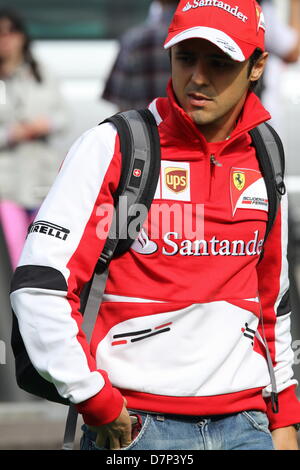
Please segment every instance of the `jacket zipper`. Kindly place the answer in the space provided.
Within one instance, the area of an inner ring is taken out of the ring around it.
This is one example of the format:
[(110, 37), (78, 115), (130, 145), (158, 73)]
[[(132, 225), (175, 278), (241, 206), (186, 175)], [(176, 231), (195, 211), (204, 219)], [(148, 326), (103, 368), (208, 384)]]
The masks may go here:
[(221, 163), (217, 160), (216, 159), (214, 154), (211, 154), (210, 158), (210, 162), (216, 166), (221, 167), (223, 166), (222, 163)]
[(209, 162), (206, 168), (207, 168), (206, 179), (206, 189), (207, 187), (205, 200), (208, 201), (210, 200), (211, 196), (212, 183), (212, 179), (214, 178), (215, 167), (222, 167), (223, 165), (216, 159), (215, 154), (210, 154), (209, 158)]

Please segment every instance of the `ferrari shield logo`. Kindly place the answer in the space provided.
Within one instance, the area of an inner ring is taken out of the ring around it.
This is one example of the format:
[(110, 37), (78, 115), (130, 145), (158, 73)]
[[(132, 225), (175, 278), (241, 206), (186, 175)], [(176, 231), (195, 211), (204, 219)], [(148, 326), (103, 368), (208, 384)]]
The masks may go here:
[(237, 171), (233, 173), (233, 178), (234, 186), (240, 191), (244, 188), (246, 181), (245, 174), (241, 172), (237, 172)]
[(172, 191), (176, 193), (178, 193), (186, 190), (188, 183), (188, 173), (186, 169), (168, 167), (168, 168), (165, 169), (165, 182), (167, 187)]

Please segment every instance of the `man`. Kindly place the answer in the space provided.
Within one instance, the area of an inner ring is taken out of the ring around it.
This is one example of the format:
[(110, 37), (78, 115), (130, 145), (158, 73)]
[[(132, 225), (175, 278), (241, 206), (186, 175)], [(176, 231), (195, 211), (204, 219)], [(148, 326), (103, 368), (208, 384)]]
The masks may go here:
[[(281, 207), (265, 245), (262, 259), (268, 205), (265, 185), (248, 131), (271, 117), (250, 89), (262, 74), (267, 57), (264, 47), (264, 24), (261, 10), (254, 0), (218, 2), (210, 0), (189, 2), (182, 0), (179, 5), (170, 27), (165, 47), (171, 51), (172, 79), (168, 87), (168, 98), (157, 99), (149, 106), (158, 124), (162, 150), (161, 174), (147, 224), (129, 251), (111, 263), (109, 278), (90, 347), (80, 328), (79, 295), (85, 282), (89, 280), (104, 243), (99, 237), (99, 205), (112, 204), (120, 173), (120, 150), (115, 128), (109, 123), (86, 132), (72, 148), (29, 236), (16, 274), (11, 299), (31, 360), (42, 375), (55, 384), (60, 394), (74, 402), (89, 428), (85, 428), (81, 447), (87, 449), (240, 449), (297, 449), (295, 425), (300, 421), (300, 406), (296, 396), (292, 370), (293, 354), (291, 347), (286, 254), (286, 196), (282, 200)], [(272, 403), (270, 377), (266, 359), (266, 341), (272, 358), (277, 384), (279, 409)], [(64, 227), (65, 240), (49, 237), (46, 225), (50, 223)], [(204, 226), (191, 235), (189, 213), (195, 225), (204, 215)], [(165, 229), (166, 216), (173, 210), (173, 216)]]
[(131, 29), (124, 34), (120, 41), (120, 50), (106, 83), (102, 96), (102, 98), (116, 105), (119, 110), (140, 109), (147, 107), (152, 100), (157, 97), (166, 95), (166, 88), (170, 75), (170, 64), (168, 58), (163, 49), (163, 44), (169, 24), (179, 0), (160, 0), (157, 2), (152, 2), (151, 7), (147, 21), (140, 25)]

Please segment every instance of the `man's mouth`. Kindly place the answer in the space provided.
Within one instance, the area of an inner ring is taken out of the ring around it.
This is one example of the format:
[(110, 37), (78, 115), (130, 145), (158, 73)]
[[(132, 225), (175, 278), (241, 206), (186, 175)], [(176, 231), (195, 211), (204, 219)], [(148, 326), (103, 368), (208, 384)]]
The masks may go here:
[(191, 104), (191, 105), (195, 106), (200, 107), (207, 105), (208, 103), (212, 101), (212, 99), (203, 94), (192, 92), (188, 93), (187, 94), (187, 95)]

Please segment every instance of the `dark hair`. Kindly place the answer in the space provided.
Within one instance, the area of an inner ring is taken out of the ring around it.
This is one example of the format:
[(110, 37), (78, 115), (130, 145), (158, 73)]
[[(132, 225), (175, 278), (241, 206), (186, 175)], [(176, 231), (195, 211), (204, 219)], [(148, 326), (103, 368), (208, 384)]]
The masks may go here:
[[(256, 48), (252, 54), (249, 59), (248, 70), (248, 78), (250, 77), (252, 69), (263, 53), (263, 52), (260, 48)], [(253, 91), (255, 89), (260, 85), (261, 81), (261, 79), (259, 79), (256, 81), (251, 82), (249, 89), (249, 90)]]
[(25, 39), (24, 43), (23, 52), (24, 60), (30, 67), (33, 75), (37, 82), (42, 82), (42, 77), (37, 63), (32, 54), (31, 49), (31, 39), (29, 35), (25, 24), (23, 20), (17, 12), (9, 8), (0, 8), (0, 21), (6, 19), (10, 21), (15, 31), (19, 32), (23, 34)]

